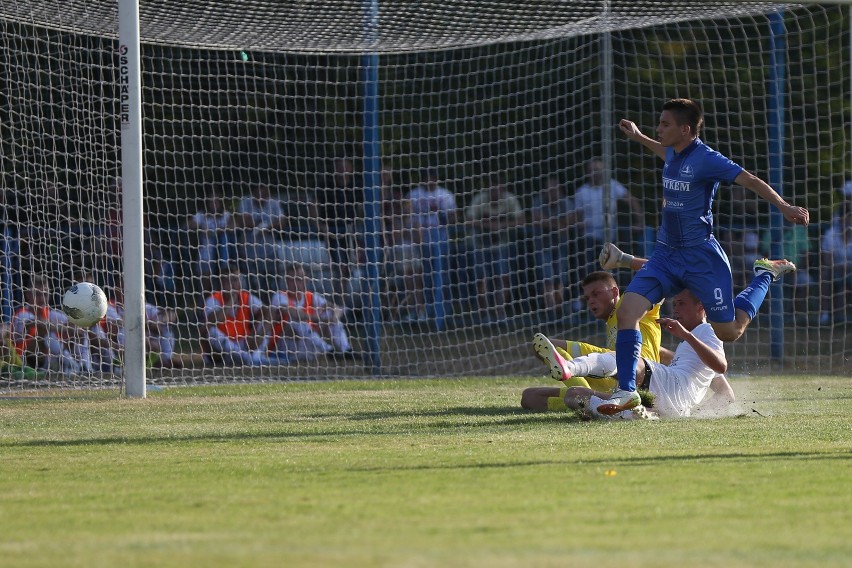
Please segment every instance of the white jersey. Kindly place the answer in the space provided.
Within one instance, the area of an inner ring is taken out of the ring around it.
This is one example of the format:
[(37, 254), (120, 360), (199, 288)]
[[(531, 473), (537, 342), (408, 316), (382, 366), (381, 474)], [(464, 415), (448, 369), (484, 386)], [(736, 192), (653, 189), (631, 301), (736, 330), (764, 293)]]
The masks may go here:
[(437, 186), (433, 190), (425, 186), (417, 186), (411, 190), (408, 196), (412, 211), (411, 226), (415, 228), (437, 227), (446, 224), (446, 216), (457, 207), (454, 194), (442, 186)]
[[(695, 406), (699, 404), (706, 394), (712, 380), (716, 373), (702, 361), (692, 346), (684, 341), (677, 346), (672, 363), (668, 366), (649, 361), (652, 370), (650, 391), (656, 396), (653, 409), (662, 417), (688, 417)], [(691, 334), (715, 351), (724, 354), (723, 343), (715, 334), (711, 325), (705, 322), (694, 328)]]
[(321, 310), (325, 309), (328, 305), (327, 301), (322, 295), (314, 293), (310, 293), (310, 299), (311, 305), (307, 306), (309, 297), (305, 294), (293, 295), (292, 296), (285, 291), (280, 291), (273, 294), (270, 300), (271, 307), (284, 307), (304, 309)]
[(276, 199), (259, 200), (250, 195), (242, 198), (237, 209), (239, 213), (251, 216), (256, 228), (268, 228), (272, 226), (275, 220), (283, 216), (284, 212), (280, 201)]
[(205, 213), (202, 211), (194, 214), (193, 216), (193, 220), (199, 231), (210, 231), (223, 230), (228, 228), (232, 219), (232, 215), (230, 212), (226, 211), (219, 215)]
[(198, 259), (207, 262), (218, 259), (218, 255), (216, 248), (219, 244), (219, 234), (227, 229), (230, 225), (232, 221), (232, 214), (226, 211), (219, 215), (205, 213), (203, 211), (196, 213), (193, 217), (193, 221), (197, 229), (198, 247)]
[[(578, 188), (574, 196), (574, 204), (576, 209), (583, 212), (584, 235), (603, 242), (604, 236), (606, 212), (604, 210), (605, 200), (604, 189), (600, 186), (594, 186), (587, 183)], [(609, 198), (614, 210), (615, 202), (628, 196), (627, 188), (615, 180), (610, 180), (610, 193)]]

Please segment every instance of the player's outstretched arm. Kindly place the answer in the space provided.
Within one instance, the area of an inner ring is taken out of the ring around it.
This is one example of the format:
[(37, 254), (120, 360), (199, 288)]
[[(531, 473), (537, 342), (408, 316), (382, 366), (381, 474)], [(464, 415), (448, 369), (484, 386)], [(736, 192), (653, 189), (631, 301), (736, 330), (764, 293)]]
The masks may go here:
[(712, 380), (710, 386), (711, 394), (704, 399), (700, 406), (703, 411), (713, 413), (720, 413), (736, 401), (736, 397), (733, 390), (724, 375), (716, 374)]
[(789, 204), (770, 186), (765, 182), (753, 174), (744, 170), (734, 181), (738, 184), (756, 193), (764, 199), (776, 207), (789, 222), (806, 226), (809, 224), (809, 213), (807, 209)]
[(599, 263), (604, 270), (612, 270), (618, 268), (629, 268), (634, 271), (638, 270), (647, 263), (647, 259), (633, 256), (623, 252), (615, 245), (611, 243), (607, 243), (603, 246), (599, 256)]
[(717, 374), (711, 381), (710, 388), (716, 396), (730, 403), (735, 401), (736, 397), (732, 388), (726, 377), (722, 374)]
[(665, 160), (666, 151), (664, 146), (657, 141), (643, 134), (635, 123), (627, 119), (622, 119), (619, 123), (620, 130), (631, 140), (639, 142), (644, 146), (650, 150), (661, 159)]
[(685, 341), (691, 346), (704, 364), (717, 373), (724, 374), (727, 370), (727, 361), (723, 351), (717, 351), (713, 349), (698, 338), (690, 331), (685, 328), (679, 321), (671, 318), (660, 318), (655, 321), (660, 324), (661, 328), (666, 330), (676, 337)]

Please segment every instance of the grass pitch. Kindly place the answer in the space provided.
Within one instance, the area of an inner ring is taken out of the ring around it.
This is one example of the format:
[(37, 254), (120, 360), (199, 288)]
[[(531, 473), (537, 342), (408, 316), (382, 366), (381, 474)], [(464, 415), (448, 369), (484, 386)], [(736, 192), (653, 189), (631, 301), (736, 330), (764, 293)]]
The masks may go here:
[(734, 377), (731, 382), (740, 398), (735, 415), (716, 419), (624, 423), (582, 422), (571, 414), (530, 414), (517, 406), (522, 388), (549, 383), (529, 378), (328, 382), (206, 388), (176, 388), (150, 394), (147, 400), (119, 400), (114, 394), (83, 398), (8, 398), (0, 401), (0, 552), (3, 566), (208, 566), (415, 566), (846, 566), (852, 553), (852, 384), (847, 377)]

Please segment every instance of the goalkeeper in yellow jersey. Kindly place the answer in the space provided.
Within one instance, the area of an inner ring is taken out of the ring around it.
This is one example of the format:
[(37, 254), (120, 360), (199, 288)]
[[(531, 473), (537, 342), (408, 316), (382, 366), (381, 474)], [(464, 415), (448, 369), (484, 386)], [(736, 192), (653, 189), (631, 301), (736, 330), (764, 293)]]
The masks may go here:
[[(596, 271), (588, 275), (581, 283), (583, 298), (590, 313), (597, 319), (606, 322), (607, 346), (602, 347), (579, 341), (554, 339), (550, 339), (538, 332), (533, 338), (533, 347), (536, 354), (550, 368), (552, 378), (565, 382), (566, 387), (573, 386), (589, 387), (599, 391), (609, 391), (617, 386), (617, 380), (609, 377), (573, 377), (567, 380), (563, 375), (562, 366), (551, 360), (550, 354), (555, 352), (566, 360), (594, 353), (614, 351), (617, 328), (616, 310), (621, 300), (620, 291), (612, 274), (604, 271)], [(660, 362), (661, 329), (657, 322), (661, 303), (654, 306), (639, 322), (643, 340), (640, 357), (649, 361)], [(645, 259), (633, 257), (621, 264), (614, 264), (611, 259), (621, 258), (623, 254), (616, 246), (609, 243), (603, 247), (600, 257), (602, 267), (608, 269), (623, 267), (638, 270), (644, 265)]]

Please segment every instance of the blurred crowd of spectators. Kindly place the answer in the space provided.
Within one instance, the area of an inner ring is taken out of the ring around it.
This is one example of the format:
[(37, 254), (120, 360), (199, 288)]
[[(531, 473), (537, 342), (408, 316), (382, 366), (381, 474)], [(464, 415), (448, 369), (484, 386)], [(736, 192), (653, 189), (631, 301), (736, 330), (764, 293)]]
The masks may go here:
[[(647, 227), (640, 200), (626, 186), (606, 176), (603, 160), (593, 159), (586, 164), (584, 180), (572, 192), (557, 175), (544, 176), (534, 196), (515, 195), (501, 174), (484, 175), (479, 190), (458, 195), (446, 186), (438, 169), (424, 166), (414, 184), (402, 185), (400, 173), (383, 166), (380, 187), (366, 189), (351, 160), (337, 157), (321, 187), (282, 192), (266, 183), (255, 183), (245, 195), (232, 196), (213, 186), (181, 224), (145, 229), (145, 264), (150, 364), (168, 367), (210, 364), (283, 364), (326, 356), (358, 358), (347, 333), (369, 307), (368, 263), (374, 257), (379, 265), (382, 320), (444, 329), (452, 325), (504, 325), (516, 316), (559, 321), (580, 314), (576, 279), (594, 268), (595, 253), (607, 239), (645, 256), (653, 245), (653, 226)], [(121, 372), (121, 216), (119, 183), (106, 193), (97, 231), (75, 227), (71, 201), (56, 184), (43, 183), (26, 203), (3, 204), (2, 362), (36, 370)], [(809, 313), (812, 298), (817, 298), (820, 325), (845, 320), (852, 278), (852, 181), (829, 224), (813, 227), (785, 226), (781, 253), (800, 267), (790, 292), (794, 313)], [(731, 200), (731, 210), (720, 213), (718, 237), (730, 255), (737, 285), (746, 281), (754, 258), (770, 255), (771, 236), (755, 227), (757, 201), (744, 194)], [(57, 308), (63, 290), (75, 279), (67, 267), (84, 267), (107, 291), (113, 306), (104, 322), (84, 333), (71, 327)], [(378, 199), (378, 246), (369, 250), (364, 207), (366, 195)], [(182, 322), (195, 331), (201, 349), (187, 353), (178, 348), (175, 326)]]

